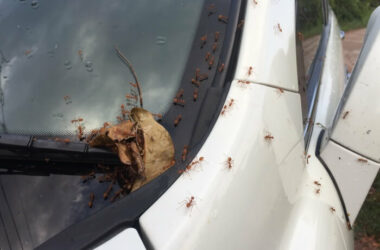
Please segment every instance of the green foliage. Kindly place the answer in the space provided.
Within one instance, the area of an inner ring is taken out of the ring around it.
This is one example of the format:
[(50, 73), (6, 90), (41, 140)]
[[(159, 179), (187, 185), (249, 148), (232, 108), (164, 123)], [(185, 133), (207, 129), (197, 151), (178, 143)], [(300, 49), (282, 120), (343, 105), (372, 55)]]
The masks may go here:
[(341, 27), (345, 30), (362, 27), (365, 27), (368, 21), (371, 12), (380, 4), (380, 0), (330, 0), (329, 2), (336, 16)]
[(380, 216), (380, 208), (379, 204), (380, 198), (380, 175), (378, 174), (368, 195), (361, 209), (354, 225), (355, 237), (359, 238), (364, 235), (365, 236), (369, 236), (373, 235), (378, 242), (380, 242), (380, 222), (379, 224)]
[(298, 1), (298, 21), (299, 29), (303, 34), (306, 38), (307, 37), (318, 34), (322, 31), (323, 21), (322, 4), (321, 0), (302, 0)]
[[(346, 30), (364, 27), (366, 26), (371, 13), (374, 9), (380, 5), (380, 0), (329, 0), (329, 3), (335, 14), (342, 29)], [(298, 0), (298, 21), (299, 29), (306, 37), (320, 33), (322, 29), (323, 17), (321, 0)]]

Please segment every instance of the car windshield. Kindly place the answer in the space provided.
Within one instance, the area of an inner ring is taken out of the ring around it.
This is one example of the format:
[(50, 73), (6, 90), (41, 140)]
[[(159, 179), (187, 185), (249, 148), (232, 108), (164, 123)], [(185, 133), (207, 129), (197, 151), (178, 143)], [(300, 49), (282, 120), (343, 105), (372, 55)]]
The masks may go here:
[[(2, 133), (10, 133), (44, 135), (68, 135), (76, 132), (71, 120), (82, 118), (87, 131), (102, 126), (104, 122), (116, 122), (122, 103), (127, 107), (139, 106), (138, 102), (129, 96), (136, 96), (135, 80), (131, 71), (116, 52), (115, 47), (131, 62), (140, 82), (145, 109), (153, 113), (165, 113), (169, 108), (173, 97), (179, 86), (191, 48), (205, 0), (164, 0), (156, 1), (140, 0), (136, 1), (114, 0), (105, 1), (93, 0), (70, 1), (0, 0), (0, 120)], [(11, 175), (0, 171), (0, 246), (28, 249), (34, 248), (71, 225), (93, 214), (112, 203), (100, 196), (95, 198), (95, 205), (89, 210), (88, 203), (91, 192), (101, 195), (110, 184), (106, 183), (91, 182), (84, 185), (78, 176), (61, 175), (39, 176)]]
[(177, 1), (173, 0), (151, 1), (144, 0), (134, 1), (96, 1), (92, 0), (70, 1), (51, 0), (47, 1), (18, 1), (2, 0), (0, 4), (0, 74), (1, 132), (6, 133), (45, 135), (65, 135), (75, 133), (75, 126), (70, 121), (74, 119), (83, 118), (86, 131), (101, 127), (104, 122), (116, 122), (119, 115), (121, 104), (132, 106), (138, 104), (133, 97), (137, 95), (134, 89), (135, 80), (129, 69), (116, 53), (114, 47), (118, 48), (131, 63), (139, 79), (145, 108), (153, 113), (165, 113), (169, 107), (173, 96), (179, 86), (196, 29), (203, 0), (191, 1)]

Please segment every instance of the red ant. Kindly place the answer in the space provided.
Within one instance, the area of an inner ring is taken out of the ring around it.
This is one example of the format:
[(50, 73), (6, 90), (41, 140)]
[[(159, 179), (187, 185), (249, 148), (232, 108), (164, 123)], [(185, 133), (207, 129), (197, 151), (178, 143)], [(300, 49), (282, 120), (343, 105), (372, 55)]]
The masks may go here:
[(187, 165), (185, 169), (183, 171), (182, 169), (177, 171), (179, 172), (177, 173), (181, 174), (187, 172), (189, 172), (191, 170), (192, 166), (193, 165)]
[(82, 122), (83, 120), (83, 118), (79, 118), (77, 119), (71, 120), (71, 124), (72, 123)]
[(241, 29), (243, 26), (245, 22), (244, 19), (241, 19), (238, 24), (237, 27), (239, 29)]
[(319, 188), (315, 190), (316, 195), (317, 194), (320, 194), (320, 189)]
[(218, 45), (216, 41), (214, 44), (213, 42), (212, 48), (212, 52), (215, 53), (217, 49)]
[(208, 61), (211, 56), (211, 53), (209, 52), (207, 52), (205, 57), (205, 61)]
[(92, 208), (94, 200), (94, 193), (90, 193), (90, 202), (89, 200), (88, 205), (91, 209)]
[(196, 68), (195, 75), (195, 79), (198, 80), (200, 75), (200, 69), (198, 68)]
[(347, 115), (348, 117), (349, 111), (346, 111), (343, 116), (343, 117), (341, 118), (346, 119)]
[(80, 125), (77, 127), (78, 131), (78, 138), (79, 140), (83, 140), (84, 139), (83, 134), (84, 136), (84, 127)]
[(199, 81), (203, 81), (208, 79), (208, 74), (206, 73), (202, 74), (199, 76)]
[(120, 109), (121, 107), (121, 112), (123, 119), (125, 119), (127, 114), (131, 113), (127, 110), (125, 108), (124, 104), (121, 104)]
[(209, 71), (211, 69), (214, 63), (214, 56), (211, 56), (210, 60), (209, 61)]
[(268, 134), (264, 136), (264, 138), (266, 141), (270, 141), (274, 139), (274, 135), (273, 137), (269, 132)]
[(118, 198), (123, 191), (123, 189), (121, 189), (117, 191), (111, 199), (110, 201), (113, 202)]
[(178, 105), (184, 106), (185, 104), (185, 100), (181, 99), (175, 98), (173, 100), (173, 104)]
[(108, 197), (110, 192), (111, 192), (114, 182), (115, 181), (112, 181), (106, 190), (103, 195), (104, 200), (106, 200)]
[(231, 170), (233, 162), (231, 157), (228, 157), (226, 161), (226, 164), (229, 170), (230, 168)]
[(278, 30), (281, 32), (283, 31), (279, 23), (277, 25)]
[(311, 155), (307, 155), (306, 159), (306, 163), (309, 164), (309, 158), (311, 158)]
[(222, 110), (221, 113), (222, 116), (226, 113), (227, 109), (227, 105), (224, 105)]
[(204, 159), (204, 157), (199, 157), (199, 159), (192, 162), (188, 165), (186, 167), (184, 170), (179, 170), (178, 173), (181, 174), (187, 172), (188, 172), (192, 169), (194, 169), (192, 168), (201, 164), (201, 163)]
[(248, 70), (248, 75), (249, 77), (252, 73), (253, 68), (251, 65)]
[(188, 151), (188, 147), (189, 146), (185, 145), (182, 152), (182, 161), (185, 161), (187, 156)]
[(223, 106), (223, 108), (221, 112), (221, 115), (224, 115), (228, 110), (229, 109), (233, 106), (234, 102), (234, 99), (230, 98), (232, 99), (230, 99), (228, 104)]
[(362, 158), (358, 158), (357, 161), (362, 163), (366, 163), (369, 161), (367, 160)]
[(222, 15), (218, 15), (218, 21), (226, 23), (228, 22), (228, 17)]
[(228, 107), (231, 107), (233, 105), (234, 101), (234, 100), (232, 97), (229, 102)]
[(246, 85), (249, 85), (251, 82), (247, 80), (238, 80), (238, 82), (242, 87)]
[(333, 213), (336, 211), (334, 207), (330, 207), (330, 211)]
[(318, 186), (322, 186), (321, 185), (318, 181), (314, 181), (314, 184)]
[(303, 41), (304, 39), (304, 37), (302, 33), (301, 32), (297, 32), (297, 36), (300, 41)]
[(223, 72), (225, 64), (223, 63), (219, 66), (218, 70), (220, 73)]
[(137, 84), (130, 82), (129, 83), (132, 87), (137, 88)]
[(199, 92), (198, 88), (195, 88), (193, 94), (193, 98), (194, 102), (197, 100), (198, 96), (198, 92)]
[(197, 86), (198, 87), (200, 87), (200, 82), (193, 78), (191, 81), (191, 83)]
[(182, 119), (182, 115), (180, 114), (179, 114), (174, 121), (174, 126), (177, 126)]
[(134, 95), (130, 95), (128, 93), (125, 97), (128, 99), (133, 99), (137, 101), (137, 99), (138, 97)]
[(186, 207), (189, 208), (195, 205), (195, 203), (194, 198), (195, 200), (194, 196), (189, 197), (191, 198), (186, 202)]
[(205, 47), (204, 46), (207, 42), (207, 34), (205, 35), (200, 38), (201, 42), (201, 48)]
[(215, 4), (211, 4), (207, 6), (208, 14), (208, 16), (210, 16), (216, 12), (216, 8)]
[(217, 42), (218, 41), (220, 36), (220, 31), (219, 33), (218, 31), (214, 33), (214, 41)]
[(168, 165), (163, 167), (162, 170), (166, 170), (175, 165), (176, 161), (173, 159)]

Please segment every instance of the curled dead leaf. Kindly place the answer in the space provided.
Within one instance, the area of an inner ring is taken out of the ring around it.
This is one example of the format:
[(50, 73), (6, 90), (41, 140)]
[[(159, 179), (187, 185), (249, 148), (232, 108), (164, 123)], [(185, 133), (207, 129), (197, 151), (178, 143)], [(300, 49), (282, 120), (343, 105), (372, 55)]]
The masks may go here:
[(137, 170), (139, 178), (137, 178), (133, 185), (132, 192), (158, 176), (171, 166), (174, 159), (174, 146), (170, 135), (166, 129), (156, 121), (151, 113), (141, 108), (135, 108), (131, 110), (131, 120), (124, 121), (119, 124), (101, 128), (89, 141), (89, 145), (93, 147), (107, 147), (117, 152), (122, 163)]
[(143, 159), (145, 167), (145, 174), (146, 178), (136, 180), (132, 190), (133, 191), (137, 189), (150, 181), (158, 176), (165, 171), (167, 166), (172, 166), (172, 162), (174, 158), (174, 146), (170, 135), (166, 129), (160, 124), (155, 120), (151, 113), (141, 108), (134, 108), (131, 112), (132, 119), (136, 122), (143, 133), (144, 143), (144, 154)]

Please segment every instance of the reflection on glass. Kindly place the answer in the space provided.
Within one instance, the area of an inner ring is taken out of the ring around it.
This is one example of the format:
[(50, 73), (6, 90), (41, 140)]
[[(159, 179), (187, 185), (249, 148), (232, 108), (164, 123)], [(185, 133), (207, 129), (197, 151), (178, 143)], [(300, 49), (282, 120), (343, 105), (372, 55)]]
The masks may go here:
[[(126, 66), (115, 53), (114, 46), (117, 46), (132, 63), (141, 83), (145, 108), (154, 113), (164, 113), (168, 108), (180, 82), (198, 23), (204, 0), (181, 1), (173, 0), (147, 1), (117, 0), (102, 1), (98, 0), (64, 1), (56, 0), (22, 1), (0, 0), (0, 131), (11, 133), (38, 134), (69, 134), (75, 132), (75, 126), (69, 121), (82, 117), (87, 131), (100, 126), (106, 121), (115, 121), (120, 112), (120, 104), (127, 104), (125, 95), (130, 94), (134, 78)], [(1, 173), (0, 178), (0, 186), (4, 195), (0, 197), (0, 202), (7, 205), (12, 212), (14, 222), (24, 249), (32, 249), (71, 225), (78, 222), (111, 204), (108, 200), (104, 200), (102, 195), (110, 183), (99, 183), (95, 180), (85, 184), (81, 183), (79, 176), (54, 175), (48, 176), (20, 176)], [(96, 194), (93, 208), (89, 209), (87, 203), (91, 191)]]
[(322, 0), (298, 0), (298, 28), (300, 39), (302, 40), (302, 44), (304, 59), (304, 67), (306, 75), (307, 75), (318, 48), (321, 34), (323, 26)]
[(158, 1), (96, 1), (92, 0), (72, 1), (51, 0), (47, 1), (0, 1), (0, 14), (1, 87), (0, 131), (10, 133), (54, 135), (75, 133), (75, 126), (69, 122), (79, 117), (84, 118), (84, 125), (87, 131), (101, 126), (105, 122), (116, 122), (116, 117), (120, 115), (120, 105), (135, 104), (124, 97), (132, 91), (129, 82), (134, 82), (133, 76), (127, 67), (114, 52), (114, 45), (118, 47), (134, 66), (140, 81), (143, 93), (144, 107), (153, 113), (163, 113), (168, 109), (171, 99), (180, 83), (181, 78), (197, 25), (203, 0), (189, 1), (164, 0)]

